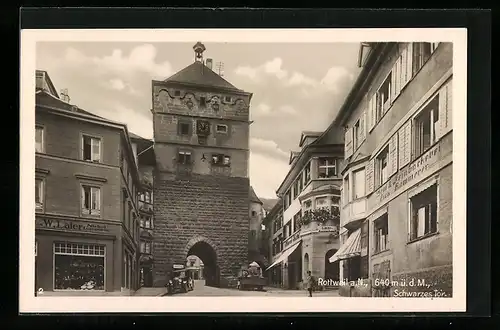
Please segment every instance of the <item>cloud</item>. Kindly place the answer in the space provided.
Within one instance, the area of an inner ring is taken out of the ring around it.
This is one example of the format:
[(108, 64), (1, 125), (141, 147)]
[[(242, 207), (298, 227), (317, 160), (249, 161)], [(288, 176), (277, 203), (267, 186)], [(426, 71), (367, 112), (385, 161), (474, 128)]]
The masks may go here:
[(122, 49), (114, 49), (111, 54), (100, 57), (94, 56), (87, 56), (82, 52), (73, 48), (67, 48), (64, 54), (64, 60), (67, 65), (78, 66), (86, 65), (93, 69), (91, 74), (103, 74), (110, 73), (115, 74), (121, 77), (130, 77), (137, 73), (145, 73), (153, 77), (160, 77), (164, 78), (171, 75), (173, 71), (169, 62), (165, 61), (161, 63), (156, 62), (157, 51), (156, 47), (150, 44), (143, 44), (132, 49), (128, 56), (124, 55)]
[(103, 85), (107, 88), (118, 91), (125, 91), (132, 95), (137, 96), (142, 96), (143, 94), (142, 92), (132, 87), (129, 83), (125, 83), (122, 79), (115, 78), (111, 79), (110, 79), (108, 83)]
[(285, 105), (276, 107), (272, 107), (266, 103), (260, 103), (254, 108), (252, 108), (251, 113), (252, 116), (261, 117), (277, 117), (285, 115), (295, 115), (298, 113), (296, 109), (290, 105)]
[(250, 177), (250, 182), (256, 193), (259, 197), (266, 198), (276, 198), (276, 191), (289, 169), (288, 163), (286, 159), (269, 158), (266, 154), (256, 151), (251, 150), (250, 155), (249, 167)]
[(330, 67), (321, 79), (317, 79), (310, 77), (303, 73), (295, 71), (291, 72), (283, 69), (283, 60), (279, 56), (256, 67), (246, 66), (240, 66), (235, 69), (234, 73), (239, 76), (244, 77), (255, 83), (262, 83), (270, 78), (278, 79), (285, 87), (290, 87), (300, 88), (299, 93), (302, 97), (311, 97), (323, 92), (330, 92), (339, 93), (342, 89), (339, 85), (346, 79), (352, 81), (354, 77), (351, 72), (344, 67), (340, 66)]
[(275, 141), (258, 138), (250, 138), (250, 150), (276, 158), (284, 159), (288, 159), (288, 153), (279, 148), (278, 144)]

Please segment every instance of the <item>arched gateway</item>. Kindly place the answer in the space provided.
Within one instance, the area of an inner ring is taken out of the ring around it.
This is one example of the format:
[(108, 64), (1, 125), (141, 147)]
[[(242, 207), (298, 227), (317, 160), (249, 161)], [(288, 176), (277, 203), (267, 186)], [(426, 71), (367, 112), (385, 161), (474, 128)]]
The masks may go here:
[(198, 236), (191, 239), (186, 246), (184, 254), (186, 258), (189, 256), (194, 255), (198, 257), (203, 263), (204, 267), (202, 276), (205, 280), (206, 285), (218, 287), (220, 283), (220, 274), (219, 267), (217, 261), (217, 253), (216, 248), (214, 243), (208, 239), (200, 236)]

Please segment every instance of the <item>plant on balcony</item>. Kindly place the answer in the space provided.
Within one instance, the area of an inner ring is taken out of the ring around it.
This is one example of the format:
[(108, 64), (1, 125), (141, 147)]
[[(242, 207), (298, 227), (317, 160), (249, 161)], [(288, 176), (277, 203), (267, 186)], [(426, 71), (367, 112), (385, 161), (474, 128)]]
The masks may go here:
[(335, 223), (339, 222), (340, 218), (340, 211), (337, 205), (330, 208), (321, 208), (313, 210), (309, 210), (304, 213), (299, 222), (300, 225), (306, 225), (314, 221), (323, 224), (327, 223), (328, 221), (332, 221)]

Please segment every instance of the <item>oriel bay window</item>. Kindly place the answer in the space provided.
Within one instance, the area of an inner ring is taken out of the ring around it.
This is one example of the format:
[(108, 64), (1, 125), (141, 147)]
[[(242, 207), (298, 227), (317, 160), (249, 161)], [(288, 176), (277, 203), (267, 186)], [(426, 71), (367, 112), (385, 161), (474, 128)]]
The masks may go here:
[(386, 212), (385, 214), (380, 217), (374, 221), (374, 253), (382, 252), (388, 249), (388, 216)]
[(105, 246), (89, 244), (56, 242), (54, 245), (54, 290), (105, 290)]
[(84, 135), (82, 138), (82, 159), (86, 161), (99, 162), (101, 161), (101, 140), (100, 138), (92, 137)]
[(435, 96), (431, 101), (421, 112), (414, 120), (414, 158), (415, 158), (421, 155), (433, 145), (437, 140), (437, 136), (439, 121), (439, 96)]
[(433, 184), (431, 187), (410, 198), (410, 220), (409, 237), (411, 241), (425, 236), (437, 232), (437, 225), (438, 221), (437, 216), (437, 184)]
[(98, 187), (87, 185), (82, 185), (81, 191), (82, 204), (81, 206), (83, 215), (90, 215), (99, 216), (101, 213), (101, 199), (100, 188)]
[(330, 178), (336, 176), (336, 159), (331, 157), (320, 157), (318, 160), (318, 178)]

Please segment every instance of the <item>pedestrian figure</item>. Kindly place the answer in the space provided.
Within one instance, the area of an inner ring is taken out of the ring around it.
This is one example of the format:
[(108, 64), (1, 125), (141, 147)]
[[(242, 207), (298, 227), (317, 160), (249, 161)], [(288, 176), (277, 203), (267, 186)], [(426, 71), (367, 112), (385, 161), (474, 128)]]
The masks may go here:
[(312, 293), (315, 281), (314, 277), (311, 275), (311, 271), (307, 271), (307, 277), (306, 281), (307, 287), (309, 293), (309, 297), (312, 297)]

